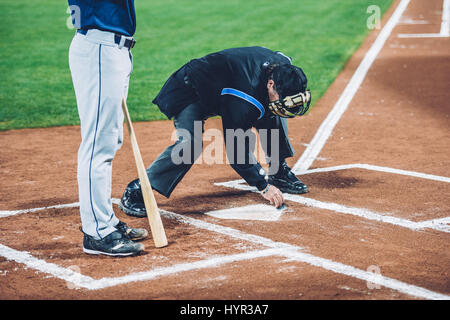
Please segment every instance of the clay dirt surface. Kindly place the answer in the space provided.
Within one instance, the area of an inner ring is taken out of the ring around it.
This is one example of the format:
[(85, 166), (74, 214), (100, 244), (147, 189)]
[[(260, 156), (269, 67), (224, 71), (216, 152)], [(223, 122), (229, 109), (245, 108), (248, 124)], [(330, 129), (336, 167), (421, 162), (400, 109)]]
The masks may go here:
[[(450, 54), (450, 38), (398, 38), (399, 33), (439, 33), (443, 1), (424, 1), (412, 0), (375, 61), (355, 96), (310, 169), (361, 163), (445, 177), (450, 177)], [(415, 230), (392, 224), (287, 201), (287, 209), (278, 221), (223, 220), (204, 215), (209, 211), (265, 203), (259, 194), (213, 184), (241, 178), (225, 163), (209, 165), (196, 163), (168, 200), (155, 192), (158, 206), (165, 211), (212, 225), (231, 228), (242, 233), (298, 247), (301, 252), (363, 270), (376, 266), (383, 276), (450, 297), (450, 233), (430, 228)], [(98, 289), (74, 288), (67, 281), (0, 255), (0, 299), (101, 300), (111, 299), (200, 300), (414, 300), (422, 297), (381, 286), (374, 288), (367, 281), (278, 255), (268, 255), (159, 275), (148, 280), (135, 280)], [(166, 248), (156, 249), (151, 238), (142, 241), (147, 250), (141, 255), (130, 259), (87, 255), (82, 252), (82, 237), (78, 207), (72, 206), (0, 217), (0, 244), (63, 268), (74, 268), (83, 275), (96, 279), (115, 278), (199, 262), (210, 259), (269, 249), (266, 245), (255, 241), (209, 230), (163, 214), (162, 218), (169, 244)], [(75, 126), (41, 129), (10, 130), (0, 133), (1, 154), (0, 211), (20, 210), (76, 203), (78, 199), (76, 172), (80, 127)], [(305, 174), (298, 177), (311, 189), (305, 198), (357, 208), (415, 222), (450, 217), (450, 184), (446, 182), (359, 168)], [(380, 31), (374, 29), (326, 93), (306, 116), (288, 120), (290, 138), (296, 153), (287, 163), (293, 167), (332, 108)], [(170, 144), (174, 128), (172, 121), (134, 122), (134, 128), (144, 161), (147, 166)], [(126, 185), (138, 176), (128, 136), (125, 131), (124, 144), (113, 162), (112, 198), (120, 198)], [(147, 219), (128, 217), (114, 204), (115, 215), (133, 227), (149, 228)], [(220, 119), (208, 119), (206, 128), (222, 129)], [(430, 21), (427, 25), (401, 23), (408, 18)], [(381, 22), (383, 26), (400, 2), (395, 1)]]

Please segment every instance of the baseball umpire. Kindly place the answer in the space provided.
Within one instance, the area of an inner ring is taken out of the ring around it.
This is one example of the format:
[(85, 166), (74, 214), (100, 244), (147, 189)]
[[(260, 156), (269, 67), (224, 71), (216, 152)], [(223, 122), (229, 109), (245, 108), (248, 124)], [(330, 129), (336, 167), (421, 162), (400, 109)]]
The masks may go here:
[[(178, 140), (162, 152), (147, 170), (152, 187), (166, 197), (170, 197), (171, 193), (201, 154), (201, 148), (195, 147), (202, 144), (203, 123), (206, 119), (213, 116), (221, 116), (228, 159), (232, 167), (249, 185), (257, 188), (265, 199), (278, 208), (284, 204), (283, 192), (300, 194), (308, 192), (308, 187), (294, 175), (284, 159), (293, 156), (294, 152), (288, 137), (287, 118), (304, 115), (310, 106), (311, 94), (307, 87), (307, 79), (302, 69), (291, 64), (291, 59), (284, 54), (262, 47), (244, 47), (228, 49), (191, 60), (171, 75), (153, 102), (169, 119), (173, 118)], [(129, 183), (122, 196), (120, 207), (128, 215), (140, 217), (147, 216), (138, 178)], [(261, 140), (269, 165), (268, 180), (265, 171), (254, 157), (251, 139), (239, 140), (238, 134), (228, 138), (228, 132), (246, 132), (254, 127), (261, 134), (262, 128), (267, 130), (266, 144)], [(183, 159), (189, 158), (189, 161), (174, 161), (174, 155), (178, 155), (180, 149), (188, 154), (183, 154)], [(239, 159), (239, 149), (244, 147), (244, 158)], [(194, 128), (199, 122), (202, 128), (199, 135)], [(275, 132), (279, 138), (271, 139)]]
[(145, 238), (147, 233), (146, 229), (134, 229), (119, 220), (115, 215), (112, 207), (111, 190), (112, 160), (122, 144), (124, 116), (121, 107), (121, 101), (127, 97), (129, 79), (132, 69), (132, 60), (131, 49), (135, 43), (133, 36), (136, 28), (134, 0), (69, 0), (73, 23), (77, 30), (69, 48), (69, 62), (81, 125), (81, 142), (78, 152), (78, 163), (77, 174), (82, 230), (84, 234), (83, 251), (89, 254), (102, 254), (114, 256), (126, 256), (140, 253), (145, 248), (142, 244), (132, 241)]

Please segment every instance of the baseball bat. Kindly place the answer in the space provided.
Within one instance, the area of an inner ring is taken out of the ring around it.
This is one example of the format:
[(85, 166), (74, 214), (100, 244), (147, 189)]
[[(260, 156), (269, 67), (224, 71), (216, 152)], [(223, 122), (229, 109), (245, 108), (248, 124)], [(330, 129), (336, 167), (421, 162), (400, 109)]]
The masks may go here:
[(151, 186), (141, 155), (130, 117), (125, 99), (122, 99), (122, 108), (126, 121), (131, 142), (133, 152), (136, 164), (145, 206), (150, 227), (154, 242), (156, 247), (162, 247), (167, 246), (168, 243), (155, 198)]

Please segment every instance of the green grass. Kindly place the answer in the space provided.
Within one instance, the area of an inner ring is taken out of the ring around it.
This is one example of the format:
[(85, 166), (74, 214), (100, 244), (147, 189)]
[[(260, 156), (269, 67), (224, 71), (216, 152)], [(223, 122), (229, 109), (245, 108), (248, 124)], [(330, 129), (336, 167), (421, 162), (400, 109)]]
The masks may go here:
[[(131, 80), (128, 104), (133, 121), (145, 121), (165, 118), (151, 101), (171, 73), (190, 59), (231, 47), (258, 45), (281, 51), (294, 58), (294, 64), (303, 68), (309, 79), (309, 85), (315, 101), (322, 95), (369, 32), (366, 26), (367, 15), (366, 10), (369, 5), (379, 5), (383, 13), (393, 0), (239, 0), (216, 1), (212, 0), (152, 0), (148, 1), (136, 1), (137, 25), (136, 38), (138, 42), (133, 50), (134, 60), (134, 69)], [(68, 50), (74, 31), (67, 28), (67, 2), (59, 0), (0, 0), (0, 130), (80, 124), (68, 64)]]

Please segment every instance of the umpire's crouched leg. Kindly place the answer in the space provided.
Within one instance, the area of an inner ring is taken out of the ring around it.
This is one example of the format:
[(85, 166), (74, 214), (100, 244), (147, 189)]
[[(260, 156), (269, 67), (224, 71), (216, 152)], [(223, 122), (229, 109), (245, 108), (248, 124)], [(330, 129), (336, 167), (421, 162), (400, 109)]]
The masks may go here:
[[(163, 151), (147, 170), (147, 174), (149, 178), (152, 188), (169, 199), (172, 192), (192, 166), (196, 159), (201, 155), (202, 149), (202, 139), (203, 127), (205, 116), (203, 111), (199, 105), (194, 103), (189, 105), (174, 117), (174, 124), (177, 131), (177, 141)], [(129, 183), (124, 192), (119, 206), (126, 214), (137, 217), (143, 217), (147, 216), (139, 179), (135, 179)]]

